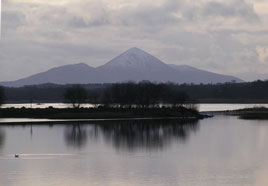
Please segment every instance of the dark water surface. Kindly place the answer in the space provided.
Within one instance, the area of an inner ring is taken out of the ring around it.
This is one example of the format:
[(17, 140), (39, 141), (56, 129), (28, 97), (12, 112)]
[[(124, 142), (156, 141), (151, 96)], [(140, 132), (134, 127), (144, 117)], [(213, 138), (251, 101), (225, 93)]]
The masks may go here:
[[(233, 116), (217, 116), (213, 118), (190, 123), (181, 123), (175, 120), (135, 121), (109, 121), (85, 124), (52, 125), (0, 126), (0, 185), (7, 186), (75, 186), (93, 185), (100, 186), (123, 186), (127, 185), (136, 186), (152, 185), (156, 186), (169, 185), (196, 186), (253, 186), (268, 186), (268, 121), (254, 121), (240, 120)], [(14, 159), (15, 153), (19, 154), (20, 158)]]

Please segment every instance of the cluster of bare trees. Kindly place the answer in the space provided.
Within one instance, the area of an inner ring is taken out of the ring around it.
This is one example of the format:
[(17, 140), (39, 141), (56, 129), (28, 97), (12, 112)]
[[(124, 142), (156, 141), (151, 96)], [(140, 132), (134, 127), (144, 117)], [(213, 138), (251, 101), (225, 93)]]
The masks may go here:
[(64, 95), (65, 99), (70, 103), (71, 103), (74, 108), (78, 108), (82, 105), (81, 104), (86, 102), (88, 95), (88, 93), (86, 89), (79, 85), (76, 85), (72, 87), (66, 89), (66, 91)]
[(103, 89), (97, 90), (88, 90), (80, 86), (75, 86), (67, 89), (65, 93), (65, 99), (72, 104), (74, 108), (79, 108), (81, 104), (86, 102), (98, 104), (103, 104), (109, 107), (120, 107), (127, 108), (136, 107), (141, 108), (158, 107), (162, 104), (177, 107), (184, 105), (189, 99), (189, 97), (186, 93), (181, 91), (178, 87), (171, 84), (159, 84), (143, 81), (144, 82), (136, 83), (129, 82), (127, 83), (121, 83), (113, 84)]
[(181, 106), (186, 103), (189, 97), (185, 92), (182, 92), (174, 87), (170, 86), (166, 84), (156, 84), (149, 82), (142, 82), (137, 84), (133, 83), (127, 83), (115, 84), (105, 89), (102, 96), (102, 102), (107, 105), (116, 105), (120, 107), (129, 107), (133, 106), (143, 108), (153, 107), (157, 107), (161, 104), (169, 104), (175, 107), (177, 106)]

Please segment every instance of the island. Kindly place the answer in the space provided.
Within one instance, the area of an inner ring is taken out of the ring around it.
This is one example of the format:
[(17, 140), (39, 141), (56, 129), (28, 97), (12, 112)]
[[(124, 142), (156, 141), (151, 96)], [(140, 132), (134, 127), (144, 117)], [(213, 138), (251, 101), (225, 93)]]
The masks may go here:
[(206, 115), (201, 115), (198, 111), (191, 109), (183, 107), (171, 108), (161, 107), (163, 108), (108, 108), (104, 107), (92, 108), (55, 108), (51, 107), (47, 108), (26, 108), (4, 108), (0, 109), (0, 118), (23, 118), (46, 119), (103, 119), (138, 118), (142, 119), (143, 118), (163, 118), (167, 119), (168, 118), (186, 120), (202, 119), (206, 117)]

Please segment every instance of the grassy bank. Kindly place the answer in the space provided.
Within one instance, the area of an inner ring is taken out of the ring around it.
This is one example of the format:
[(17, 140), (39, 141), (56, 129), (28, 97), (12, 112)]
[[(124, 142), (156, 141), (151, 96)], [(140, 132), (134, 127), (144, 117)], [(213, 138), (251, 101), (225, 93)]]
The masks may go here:
[(42, 109), (38, 108), (34, 109), (30, 108), (4, 108), (0, 109), (0, 118), (27, 118), (48, 119), (95, 119), (118, 118), (143, 118), (176, 117), (184, 119), (190, 118), (194, 118), (199, 119), (205, 117), (201, 115), (195, 110), (189, 109), (182, 107), (177, 108), (81, 108), (77, 109), (71, 108), (66, 108), (62, 109), (58, 108), (48, 108)]

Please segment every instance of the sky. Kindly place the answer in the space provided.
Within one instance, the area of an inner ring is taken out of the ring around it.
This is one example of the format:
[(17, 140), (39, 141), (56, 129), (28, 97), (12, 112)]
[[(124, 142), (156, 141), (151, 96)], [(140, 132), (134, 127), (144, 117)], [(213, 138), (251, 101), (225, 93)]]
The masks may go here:
[(119, 54), (132, 47), (138, 47), (150, 53), (166, 63), (171, 64), (185, 64), (213, 72), (229, 75), (233, 75), (247, 81), (252, 81), (258, 79), (268, 79), (268, 0), (136, 0), (2, 0), (0, 52), (0, 81), (15, 80), (62, 65), (80, 63), (82, 62), (95, 67), (104, 64)]

